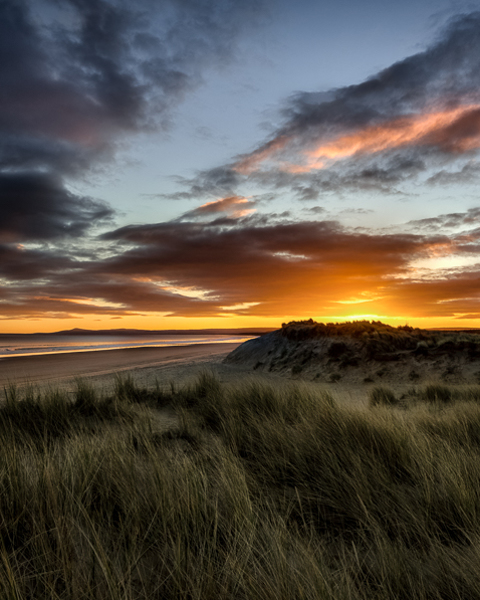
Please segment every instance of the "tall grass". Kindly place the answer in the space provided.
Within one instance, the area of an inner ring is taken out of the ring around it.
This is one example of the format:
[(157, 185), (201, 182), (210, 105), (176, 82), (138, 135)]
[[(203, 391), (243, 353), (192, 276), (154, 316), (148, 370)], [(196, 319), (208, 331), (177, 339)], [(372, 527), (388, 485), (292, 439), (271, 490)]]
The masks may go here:
[(390, 388), (382, 386), (375, 386), (371, 391), (369, 397), (369, 404), (372, 406), (377, 406), (381, 405), (388, 406), (392, 406), (398, 404), (398, 400), (393, 392)]
[[(330, 396), (288, 383), (280, 389), (254, 383), (229, 388), (206, 372), (192, 386), (167, 392), (140, 390), (132, 380), (118, 380), (115, 395), (104, 398), (80, 381), (73, 398), (53, 391), (43, 395), (32, 389), (23, 394), (11, 387), (0, 409), (0, 598), (31, 599), (243, 599), (420, 600), (480, 599), (480, 404), (451, 401), (446, 405), (436, 402), (399, 411), (380, 404), (365, 411), (339, 408)], [(160, 408), (168, 403), (175, 408), (179, 422), (173, 430), (162, 426)]]

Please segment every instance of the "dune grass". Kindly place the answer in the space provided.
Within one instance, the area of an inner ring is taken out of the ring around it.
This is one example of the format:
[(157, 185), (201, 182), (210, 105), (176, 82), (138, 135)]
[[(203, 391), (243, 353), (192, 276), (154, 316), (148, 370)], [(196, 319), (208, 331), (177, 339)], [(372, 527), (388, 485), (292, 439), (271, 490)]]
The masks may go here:
[(386, 406), (393, 406), (398, 404), (398, 399), (390, 388), (383, 386), (375, 386), (371, 391), (369, 397), (369, 404), (372, 406), (377, 406), (381, 405)]
[[(6, 390), (0, 413), (0, 599), (214, 599), (445, 600), (480, 598), (480, 404), (473, 388), (468, 396), (452, 392), (448, 402), (429, 402), (429, 393), (409, 409), (399, 409), (382, 400), (367, 410), (339, 408), (328, 394), (288, 383), (280, 389), (254, 383), (226, 387), (206, 372), (187, 388), (140, 390), (131, 379), (118, 379), (114, 396), (103, 397), (81, 380), (73, 397), (58, 392)], [(167, 405), (174, 408), (179, 422), (173, 429), (162, 426), (160, 409)]]

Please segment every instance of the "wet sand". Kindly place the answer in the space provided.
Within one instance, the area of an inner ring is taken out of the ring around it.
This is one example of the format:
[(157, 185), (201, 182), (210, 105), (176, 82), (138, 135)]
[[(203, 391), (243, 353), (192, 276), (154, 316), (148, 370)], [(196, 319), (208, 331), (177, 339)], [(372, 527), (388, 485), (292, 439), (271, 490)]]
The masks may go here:
[(22, 356), (8, 357), (0, 359), (0, 389), (13, 383), (18, 386), (33, 385), (61, 387), (71, 386), (76, 378), (88, 379), (94, 384), (108, 384), (114, 380), (114, 375), (131, 373), (139, 383), (147, 384), (150, 380), (154, 385), (156, 377), (162, 380), (167, 376), (172, 377), (177, 372), (182, 373), (191, 369), (198, 370), (207, 363), (219, 364), (227, 354), (237, 347), (238, 343), (224, 344), (212, 343), (172, 347), (150, 348), (138, 348), (57, 354), (34, 356)]

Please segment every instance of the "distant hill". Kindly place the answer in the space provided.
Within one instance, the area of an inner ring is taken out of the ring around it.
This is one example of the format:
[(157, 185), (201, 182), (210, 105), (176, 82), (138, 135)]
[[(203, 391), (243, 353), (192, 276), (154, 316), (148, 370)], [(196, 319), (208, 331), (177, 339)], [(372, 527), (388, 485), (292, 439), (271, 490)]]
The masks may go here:
[(148, 330), (119, 328), (115, 329), (91, 330), (87, 329), (75, 328), (73, 329), (47, 333), (21, 334), (0, 334), (0, 336), (5, 336), (12, 337), (13, 335), (30, 336), (104, 336), (136, 336), (140, 337), (144, 336), (185, 335), (207, 335), (211, 336), (218, 335), (261, 335), (274, 330), (273, 328), (252, 328), (230, 329), (202, 329), (180, 330)]
[(254, 328), (232, 329), (207, 329), (175, 330), (152, 330), (130, 329), (119, 328), (119, 329), (96, 330), (92, 330), (75, 328), (75, 329), (60, 331), (49, 335), (120, 335), (124, 336), (179, 335), (261, 335), (273, 330), (273, 328)]
[(318, 323), (310, 319), (306, 321), (293, 321), (274, 331), (242, 344), (227, 356), (225, 363), (236, 364), (258, 371), (270, 372), (288, 376), (326, 382), (342, 381), (347, 383), (395, 381), (415, 382), (440, 379), (452, 383), (480, 383), (480, 336), (478, 332), (437, 331), (414, 328), (407, 326), (393, 327), (377, 321), (358, 321), (343, 323)]

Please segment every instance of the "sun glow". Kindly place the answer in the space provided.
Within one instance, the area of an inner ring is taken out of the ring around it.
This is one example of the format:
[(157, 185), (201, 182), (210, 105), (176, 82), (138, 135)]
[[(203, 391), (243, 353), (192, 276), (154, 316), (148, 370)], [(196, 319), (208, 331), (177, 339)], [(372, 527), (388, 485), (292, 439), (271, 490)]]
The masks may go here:
[(383, 299), (382, 298), (382, 296), (375, 296), (373, 297), (366, 297), (354, 298), (343, 300), (339, 300), (335, 301), (337, 304), (350, 305), (367, 303), (379, 300)]

